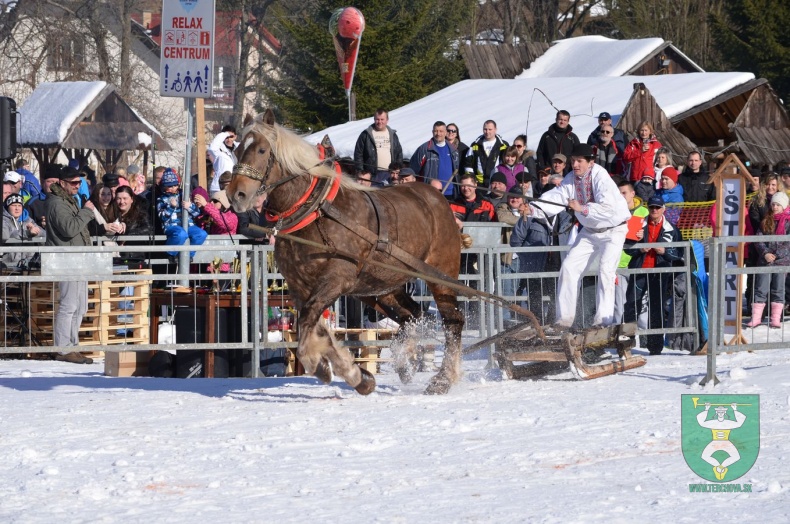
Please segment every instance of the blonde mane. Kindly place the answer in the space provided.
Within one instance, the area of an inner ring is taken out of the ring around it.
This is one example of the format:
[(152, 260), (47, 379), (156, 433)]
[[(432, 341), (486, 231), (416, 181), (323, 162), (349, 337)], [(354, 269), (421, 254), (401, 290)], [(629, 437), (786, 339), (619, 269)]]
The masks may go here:
[[(317, 148), (287, 129), (276, 124), (272, 126), (255, 121), (243, 130), (242, 136), (246, 136), (248, 132), (254, 131), (263, 135), (271, 147), (272, 153), (283, 172), (292, 173), (298, 173), (305, 172), (312, 176), (322, 178), (334, 178), (340, 176), (333, 167), (321, 161), (318, 154)], [(356, 183), (350, 176), (341, 176), (341, 186), (357, 190), (376, 190)]]

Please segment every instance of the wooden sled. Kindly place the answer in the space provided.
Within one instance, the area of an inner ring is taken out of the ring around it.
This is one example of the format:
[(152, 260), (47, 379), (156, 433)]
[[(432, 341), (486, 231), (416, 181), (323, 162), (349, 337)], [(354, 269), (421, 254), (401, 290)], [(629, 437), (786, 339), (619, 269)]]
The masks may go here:
[[(511, 379), (517, 379), (543, 375), (569, 369), (575, 377), (582, 380), (598, 378), (645, 365), (646, 361), (643, 357), (632, 355), (631, 350), (636, 344), (636, 324), (631, 323), (605, 327), (589, 328), (579, 333), (563, 332), (555, 332), (548, 328), (542, 341), (533, 325), (520, 324), (479, 342), (465, 349), (463, 353), (469, 353), (493, 343), (495, 347), (494, 356), (502, 371)], [(592, 362), (595, 352), (602, 354), (605, 348), (617, 349), (617, 356), (607, 360)]]

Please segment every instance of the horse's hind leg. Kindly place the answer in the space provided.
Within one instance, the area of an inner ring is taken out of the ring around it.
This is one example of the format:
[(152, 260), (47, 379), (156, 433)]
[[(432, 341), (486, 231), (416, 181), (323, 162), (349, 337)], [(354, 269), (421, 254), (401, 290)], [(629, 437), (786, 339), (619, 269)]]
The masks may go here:
[(456, 296), (454, 292), (448, 288), (437, 284), (428, 284), (442, 317), (443, 326), (445, 331), (445, 353), (440, 370), (431, 380), (425, 392), (427, 394), (443, 394), (448, 392), (451, 386), (459, 380), (461, 375), (461, 338), (464, 321), (463, 315), (459, 310)]

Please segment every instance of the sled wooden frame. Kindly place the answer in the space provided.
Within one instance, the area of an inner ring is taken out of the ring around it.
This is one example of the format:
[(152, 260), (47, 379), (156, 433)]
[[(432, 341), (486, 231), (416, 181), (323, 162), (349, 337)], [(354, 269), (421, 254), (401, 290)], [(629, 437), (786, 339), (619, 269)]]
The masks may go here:
[[(493, 354), (502, 371), (510, 378), (543, 375), (569, 367), (574, 377), (584, 380), (598, 378), (643, 366), (647, 363), (643, 357), (632, 355), (630, 349), (634, 347), (637, 326), (633, 323), (604, 327), (590, 328), (578, 334), (566, 331), (552, 332), (548, 336), (532, 312), (499, 296), (472, 288), (442, 273), (435, 268), (410, 255), (401, 257), (397, 251), (390, 254), (411, 268), (407, 269), (368, 258), (365, 263), (425, 280), (443, 284), (463, 295), (493, 303), (528, 318), (529, 322), (521, 323), (463, 349), (463, 354), (467, 354), (487, 346), (507, 340), (524, 347), (528, 351), (514, 351), (497, 348)], [(265, 234), (274, 234), (292, 241), (320, 249), (335, 255), (355, 259), (353, 255), (333, 246), (321, 244), (272, 229), (250, 224), (249, 228)], [(617, 348), (618, 358), (611, 361), (594, 364), (586, 364), (581, 356), (585, 349)], [(531, 362), (535, 365), (514, 366), (513, 362)], [(348, 229), (359, 229), (352, 226)]]
[[(604, 327), (593, 327), (577, 333), (547, 329), (546, 337), (541, 340), (533, 328), (524, 324), (519, 324), (496, 335), (480, 341), (464, 350), (467, 353), (495, 343), (494, 357), (502, 371), (511, 379), (527, 378), (570, 369), (574, 377), (581, 380), (593, 379), (640, 367), (646, 365), (646, 360), (643, 356), (632, 355), (631, 350), (636, 344), (636, 323), (630, 323)], [(617, 357), (594, 364), (585, 363), (584, 352), (588, 350), (602, 350), (606, 348), (617, 349)], [(516, 365), (517, 361), (524, 365)]]

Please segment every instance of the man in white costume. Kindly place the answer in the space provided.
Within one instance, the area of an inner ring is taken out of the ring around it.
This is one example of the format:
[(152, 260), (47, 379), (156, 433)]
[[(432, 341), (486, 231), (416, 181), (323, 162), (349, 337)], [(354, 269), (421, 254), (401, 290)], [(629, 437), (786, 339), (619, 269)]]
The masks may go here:
[(235, 128), (231, 125), (225, 125), (220, 133), (213, 139), (208, 148), (208, 152), (212, 162), (214, 171), (214, 175), (209, 187), (209, 194), (213, 196), (214, 193), (220, 191), (219, 179), (224, 172), (232, 172), (237, 160), (234, 151), (239, 144), (235, 140), (237, 136)]
[(575, 319), (580, 279), (585, 270), (591, 265), (595, 258), (599, 258), (599, 275), (596, 298), (597, 308), (593, 323), (597, 326), (608, 326), (614, 323), (615, 284), (617, 267), (623, 247), (627, 231), (626, 223), (631, 216), (626, 201), (621, 196), (615, 183), (605, 169), (593, 163), (593, 148), (586, 144), (576, 144), (572, 153), (572, 171), (565, 176), (560, 185), (541, 195), (539, 200), (561, 204), (555, 205), (537, 202), (529, 203), (529, 214), (533, 213), (539, 217), (554, 216), (566, 207), (574, 210), (576, 219), (581, 227), (563, 263), (560, 271), (556, 309), (556, 325), (560, 328), (571, 328)]

